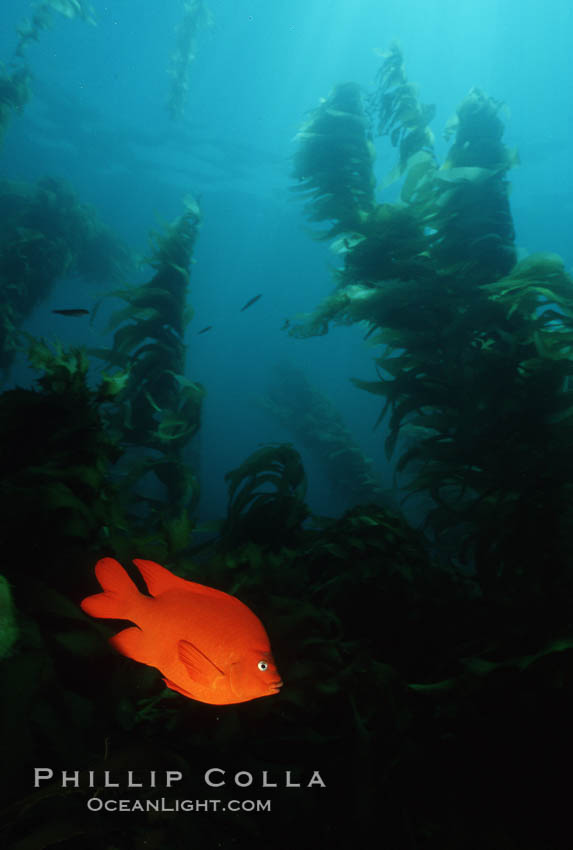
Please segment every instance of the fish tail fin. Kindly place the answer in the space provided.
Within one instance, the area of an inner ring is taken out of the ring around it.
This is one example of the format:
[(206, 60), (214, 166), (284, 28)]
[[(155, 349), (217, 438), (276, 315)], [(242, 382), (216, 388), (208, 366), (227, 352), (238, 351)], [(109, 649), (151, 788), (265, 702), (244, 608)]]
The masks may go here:
[(111, 558), (103, 558), (97, 562), (95, 569), (96, 576), (104, 592), (84, 598), (80, 604), (82, 610), (90, 616), (104, 618), (131, 619), (141, 595), (137, 587), (123, 567), (119, 562)]

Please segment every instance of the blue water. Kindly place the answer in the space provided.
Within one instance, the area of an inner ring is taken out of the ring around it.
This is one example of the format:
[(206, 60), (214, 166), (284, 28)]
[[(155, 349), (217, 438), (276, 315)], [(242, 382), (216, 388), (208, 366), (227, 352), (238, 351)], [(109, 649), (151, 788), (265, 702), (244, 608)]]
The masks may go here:
[[(200, 34), (183, 119), (175, 123), (168, 117), (169, 63), (183, 9), (180, 0), (92, 0), (98, 26), (54, 15), (54, 25), (27, 47), (27, 61), (34, 75), (33, 94), (22, 115), (13, 120), (0, 155), (0, 177), (31, 181), (46, 175), (67, 179), (82, 201), (95, 205), (100, 216), (139, 256), (148, 253), (148, 233), (182, 213), (182, 199), (188, 192), (201, 197), (203, 224), (196, 250), (189, 297), (197, 312), (188, 330), (188, 375), (208, 388), (200, 438), (203, 517), (221, 516), (227, 503), (224, 476), (262, 443), (293, 438), (253, 402), (273, 378), (273, 365), (286, 360), (304, 369), (310, 381), (331, 398), (365, 453), (373, 458), (381, 486), (389, 486), (392, 471), (383, 453), (384, 426), (373, 432), (380, 401), (351, 386), (350, 376), (374, 379), (373, 352), (364, 345), (360, 327), (332, 329), (326, 337), (296, 341), (280, 330), (285, 318), (311, 309), (333, 288), (330, 270), (337, 262), (327, 245), (311, 240), (301, 206), (289, 191), (293, 139), (304, 118), (337, 83), (352, 80), (369, 87), (381, 62), (374, 51), (397, 39), (403, 48), (409, 80), (419, 82), (421, 101), (438, 105), (433, 125), (440, 157), (446, 149), (441, 130), (472, 85), (508, 104), (506, 143), (519, 148), (522, 166), (510, 173), (517, 246), (524, 252), (555, 251), (571, 264), (570, 230), (573, 208), (570, 129), (573, 124), (571, 49), (573, 11), (568, 0), (465, 0), (210, 0), (214, 26)], [(113, 283), (103, 280), (98, 288), (77, 279), (63, 279), (28, 320), (25, 330), (72, 344), (105, 345), (105, 320), (117, 302), (104, 305), (93, 325), (52, 315), (54, 307), (92, 307)], [(16, 27), (31, 11), (24, 0), (1, 0), (0, 57), (9, 64), (16, 42)], [(309, 478), (309, 501), (315, 511), (336, 512), (344, 506), (332, 495), (321, 470), (301, 447)], [(380, 179), (395, 165), (395, 152), (384, 138), (377, 141), (377, 174)], [(11, 383), (29, 384), (32, 377), (21, 360), (12, 371)], [(129, 282), (150, 280), (152, 270), (143, 266)], [(257, 292), (264, 297), (243, 314), (239, 308)], [(204, 325), (214, 325), (211, 333), (196, 336)]]

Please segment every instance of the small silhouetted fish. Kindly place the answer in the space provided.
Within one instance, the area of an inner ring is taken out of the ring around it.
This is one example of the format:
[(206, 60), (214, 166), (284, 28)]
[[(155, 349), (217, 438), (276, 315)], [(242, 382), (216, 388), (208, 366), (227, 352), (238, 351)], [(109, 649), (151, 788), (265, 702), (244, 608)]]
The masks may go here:
[(240, 309), (240, 313), (241, 312), (245, 310), (257, 301), (262, 297), (262, 294), (258, 294), (247, 301), (247, 303)]
[(283, 325), (281, 328), (281, 330), (286, 330), (290, 325), (290, 319), (286, 318)]
[(55, 309), (51, 312), (57, 314), (64, 316), (71, 317), (75, 317), (84, 316), (89, 314), (89, 310), (78, 308), (72, 309)]
[(197, 334), (198, 335), (200, 335), (205, 333), (212, 329), (213, 326), (211, 326), (209, 325), (200, 330)]

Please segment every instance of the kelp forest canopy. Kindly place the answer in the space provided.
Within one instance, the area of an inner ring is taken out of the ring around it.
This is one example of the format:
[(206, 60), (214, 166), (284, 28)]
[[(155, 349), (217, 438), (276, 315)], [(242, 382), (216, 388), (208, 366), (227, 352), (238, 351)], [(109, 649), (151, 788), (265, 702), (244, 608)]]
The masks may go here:
[[(332, 245), (341, 258), (333, 293), (288, 332), (300, 338), (326, 333), (331, 324), (360, 324), (376, 350), (376, 380), (354, 379), (356, 386), (382, 397), (380, 420), (388, 423), (387, 455), (398, 453), (397, 466), (407, 490), (431, 496), (428, 526), (438, 541), (454, 546), (454, 555), (475, 565), (483, 591), (489, 594), (533, 600), (540, 591), (571, 597), (573, 441), (573, 283), (558, 256), (537, 253), (517, 262), (507, 176), (518, 155), (503, 144), (503, 105), (477, 88), (470, 91), (446, 126), (446, 138), (453, 140), (444, 162), (438, 163), (429, 126), (435, 110), (419, 101), (416, 87), (407, 80), (401, 51), (395, 44), (383, 57), (375, 92), (364, 98), (355, 84), (338, 85), (301, 127), (294, 167), (295, 189), (305, 199), (308, 218), (328, 225), (317, 237), (337, 240)], [(377, 133), (387, 136), (398, 152), (398, 164), (381, 186), (403, 177), (399, 202), (374, 202), (375, 173), (372, 140)]]

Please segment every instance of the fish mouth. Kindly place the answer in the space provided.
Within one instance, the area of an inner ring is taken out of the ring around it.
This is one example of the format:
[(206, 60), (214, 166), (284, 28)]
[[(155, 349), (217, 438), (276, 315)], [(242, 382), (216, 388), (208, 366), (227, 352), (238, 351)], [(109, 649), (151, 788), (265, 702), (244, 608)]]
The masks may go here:
[(282, 687), (283, 686), (283, 682), (282, 680), (278, 680), (277, 682), (270, 683), (269, 688), (270, 692), (273, 693), (278, 693)]

